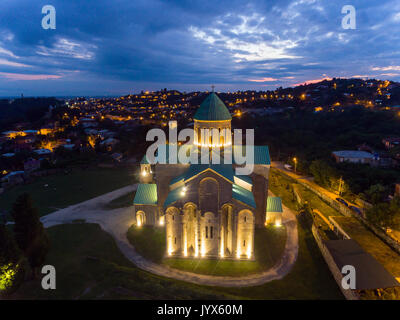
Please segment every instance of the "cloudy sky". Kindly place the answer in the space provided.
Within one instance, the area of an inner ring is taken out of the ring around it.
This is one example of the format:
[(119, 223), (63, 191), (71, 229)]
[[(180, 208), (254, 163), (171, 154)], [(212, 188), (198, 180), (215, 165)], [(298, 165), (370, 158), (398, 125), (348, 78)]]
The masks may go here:
[[(333, 77), (371, 77), (400, 81), (400, 0), (361, 0), (353, 1), (331, 0), (261, 1), (211, 0), (182, 0), (178, 1), (158, 0), (0, 0), (0, 96), (30, 95), (117, 95), (146, 90), (154, 90), (165, 87), (189, 91), (209, 89), (211, 84), (215, 84), (218, 91), (242, 89), (269, 89), (281, 86), (291, 86), (308, 81)], [(46, 5), (53, 5), (56, 10), (56, 30), (42, 29), (42, 7)], [(352, 4), (356, 10), (356, 30), (342, 28), (342, 6)]]

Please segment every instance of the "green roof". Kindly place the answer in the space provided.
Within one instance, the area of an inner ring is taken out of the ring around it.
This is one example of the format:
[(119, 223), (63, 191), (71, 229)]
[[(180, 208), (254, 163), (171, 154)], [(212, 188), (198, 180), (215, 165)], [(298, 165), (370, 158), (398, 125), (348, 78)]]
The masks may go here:
[(198, 174), (209, 169), (213, 170), (214, 171), (225, 178), (233, 183), (234, 182), (233, 175), (234, 177), (234, 172), (233, 168), (231, 164), (191, 164), (189, 168), (185, 173), (184, 179), (185, 181)]
[(141, 164), (150, 164), (150, 163), (147, 158), (146, 155), (144, 155), (140, 163)]
[[(254, 164), (267, 165), (271, 165), (269, 150), (268, 146), (253, 146), (254, 154)], [(186, 154), (188, 157), (189, 152), (193, 152), (199, 163), (201, 163), (201, 153), (198, 146), (184, 144), (180, 146), (176, 146), (177, 150), (176, 149), (177, 155), (183, 150), (181, 149), (186, 150)], [(162, 155), (165, 155), (165, 163), (168, 164), (170, 163), (169, 152), (171, 147), (168, 143), (167, 145), (160, 145), (157, 151), (157, 155), (163, 158)], [(236, 161), (237, 157), (237, 154), (244, 156), (246, 149), (246, 145), (232, 145), (232, 151), (233, 161)], [(145, 155), (142, 160), (140, 164), (149, 164), (149, 161)], [(221, 153), (221, 163), (225, 162)], [(178, 163), (181, 163), (179, 157), (178, 158)], [(213, 154), (216, 152), (212, 149)]]
[(232, 198), (233, 198), (242, 202), (254, 208), (256, 208), (256, 205), (253, 193), (250, 191), (241, 187), (236, 184), (233, 184), (232, 187)]
[(164, 207), (166, 207), (178, 200), (182, 198), (182, 196), (181, 192), (182, 192), (184, 187), (179, 187), (181, 188), (177, 188), (169, 192), (167, 197), (164, 203)]
[(279, 197), (268, 197), (267, 200), (267, 212), (282, 212), (282, 205), (281, 198)]
[[(254, 158), (254, 164), (256, 165), (260, 164), (261, 165), (270, 165), (271, 163), (270, 157), (269, 150), (268, 146), (253, 146)], [(237, 159), (237, 155), (242, 155), (243, 157), (246, 153), (246, 146), (244, 145), (234, 145), (233, 148), (233, 160)], [(247, 160), (246, 163), (250, 163)]]
[(201, 104), (194, 116), (194, 120), (211, 121), (216, 121), (231, 120), (232, 118), (230, 113), (225, 105), (219, 97), (213, 92), (201, 103)]
[(180, 175), (176, 177), (175, 177), (170, 181), (169, 185), (172, 185), (180, 181), (184, 180), (185, 175), (183, 174), (181, 175)]
[(134, 198), (133, 204), (156, 205), (157, 203), (157, 185), (155, 184), (139, 184)]
[(253, 185), (253, 182), (251, 177), (247, 175), (235, 175), (235, 177), (242, 180), (247, 183), (251, 185)]

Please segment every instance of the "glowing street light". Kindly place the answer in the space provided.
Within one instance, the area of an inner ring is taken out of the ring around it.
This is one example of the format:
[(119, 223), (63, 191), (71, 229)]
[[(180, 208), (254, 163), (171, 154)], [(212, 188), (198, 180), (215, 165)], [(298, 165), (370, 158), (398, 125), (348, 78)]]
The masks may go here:
[(295, 174), (297, 170), (297, 159), (295, 156), (293, 159), (295, 166)]

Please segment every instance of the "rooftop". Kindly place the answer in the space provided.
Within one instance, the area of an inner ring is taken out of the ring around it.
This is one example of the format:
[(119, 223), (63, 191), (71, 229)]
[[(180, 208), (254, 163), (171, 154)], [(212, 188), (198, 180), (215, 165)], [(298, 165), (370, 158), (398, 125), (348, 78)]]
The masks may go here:
[(344, 150), (340, 151), (335, 151), (332, 153), (336, 156), (346, 158), (368, 158), (372, 159), (374, 157), (373, 154), (372, 154), (368, 152), (355, 150)]
[(356, 273), (356, 289), (358, 290), (386, 288), (400, 286), (400, 284), (378, 261), (374, 259), (372, 255), (364, 251), (363, 248), (354, 240), (351, 239), (347, 240), (329, 240), (324, 242), (340, 271), (344, 265), (349, 265), (354, 266)]
[[(268, 146), (253, 146), (254, 164), (259, 165), (271, 165), (269, 150)], [(172, 164), (177, 162), (181, 164), (179, 157), (176, 159), (170, 159), (170, 149), (173, 146), (166, 144), (168, 145), (160, 145), (157, 150), (157, 154), (156, 161), (162, 164)], [(198, 163), (201, 163), (201, 152), (198, 147), (194, 145), (185, 144), (176, 146), (176, 155), (183, 150), (186, 150), (186, 156), (195, 155), (194, 157)], [(241, 165), (236, 161), (240, 158), (238, 156), (245, 157), (246, 153), (246, 146), (240, 145), (232, 145), (232, 160), (234, 164)], [(224, 164), (224, 154), (229, 160), (229, 147), (226, 147), (224, 153), (220, 152), (220, 162)], [(150, 160), (145, 155), (142, 159), (141, 163), (149, 164)], [(215, 150), (211, 150), (212, 157), (216, 152)], [(246, 159), (246, 163), (249, 164), (251, 163), (250, 159)]]
[(156, 205), (157, 203), (157, 185), (155, 184), (139, 184), (133, 201), (133, 204)]
[(242, 202), (254, 208), (256, 208), (256, 205), (253, 193), (250, 191), (244, 188), (243, 188), (236, 184), (233, 184), (232, 187), (232, 198)]
[(232, 120), (230, 113), (225, 105), (219, 97), (213, 92), (201, 103), (201, 104), (194, 116), (194, 120), (207, 121), (221, 121)]

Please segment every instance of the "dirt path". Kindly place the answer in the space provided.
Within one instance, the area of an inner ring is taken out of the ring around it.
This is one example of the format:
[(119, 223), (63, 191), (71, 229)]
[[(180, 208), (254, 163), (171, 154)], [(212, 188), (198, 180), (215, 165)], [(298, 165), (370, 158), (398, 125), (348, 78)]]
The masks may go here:
[(133, 207), (110, 210), (104, 210), (104, 205), (113, 199), (132, 191), (136, 189), (137, 185), (132, 185), (114, 191), (101, 196), (55, 212), (41, 218), (45, 227), (49, 227), (60, 224), (70, 223), (75, 220), (82, 219), (89, 223), (97, 223), (107, 232), (111, 234), (122, 253), (139, 268), (157, 275), (202, 285), (229, 287), (240, 287), (261, 285), (271, 281), (283, 278), (292, 268), (297, 258), (298, 252), (298, 238), (297, 221), (295, 215), (287, 207), (283, 206), (283, 223), (286, 227), (287, 237), (285, 248), (282, 256), (275, 266), (263, 272), (242, 277), (218, 276), (202, 275), (170, 268), (166, 266), (157, 264), (147, 260), (136, 252), (135, 248), (130, 244), (126, 236), (128, 228), (134, 223)]

